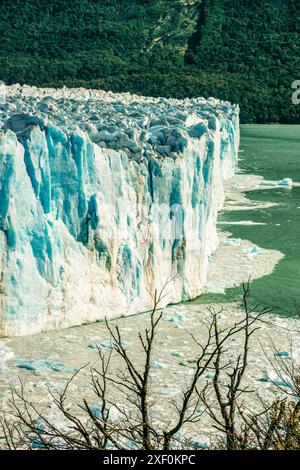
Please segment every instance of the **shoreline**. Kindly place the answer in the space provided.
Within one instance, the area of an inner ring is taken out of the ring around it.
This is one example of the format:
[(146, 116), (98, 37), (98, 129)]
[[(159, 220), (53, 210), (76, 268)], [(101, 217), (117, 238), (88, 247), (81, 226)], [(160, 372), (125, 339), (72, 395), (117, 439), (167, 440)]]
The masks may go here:
[[(286, 256), (278, 250), (265, 249), (258, 246), (249, 240), (238, 238), (232, 238), (230, 231), (230, 225), (259, 225), (261, 224), (249, 221), (247, 222), (218, 222), (219, 245), (211, 260), (208, 270), (208, 277), (206, 285), (206, 289), (207, 293), (225, 293), (225, 289), (239, 286), (251, 279), (251, 281), (258, 279), (271, 274), (279, 262)], [(260, 184), (264, 181), (263, 177), (256, 175), (240, 173), (236, 173), (225, 185), (225, 190), (226, 198), (222, 212), (226, 214), (227, 212), (241, 210), (251, 210), (271, 207), (275, 205), (271, 203), (261, 203), (248, 199), (245, 193), (249, 191), (260, 190)]]

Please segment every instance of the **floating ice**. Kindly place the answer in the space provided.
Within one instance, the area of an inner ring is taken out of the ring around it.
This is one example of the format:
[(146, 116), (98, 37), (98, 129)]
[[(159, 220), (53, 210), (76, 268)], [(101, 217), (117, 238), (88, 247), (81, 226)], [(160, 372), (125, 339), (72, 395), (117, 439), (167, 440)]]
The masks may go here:
[(250, 226), (254, 225), (261, 226), (259, 225), (263, 226), (267, 225), (266, 223), (250, 221), (219, 221), (218, 224), (223, 225), (241, 225)]
[(224, 241), (224, 245), (227, 246), (239, 246), (241, 243), (241, 239), (229, 238), (228, 238)]
[(154, 369), (164, 369), (168, 367), (167, 365), (158, 361), (154, 361), (151, 366)]
[(261, 248), (255, 245), (252, 245), (252, 246), (242, 249), (242, 253), (248, 258), (251, 259), (256, 256), (261, 254)]
[(14, 352), (9, 349), (6, 345), (1, 342), (0, 343), (0, 369), (5, 366), (6, 361), (12, 360), (14, 356)]
[(276, 353), (275, 352), (275, 356), (279, 357), (283, 357), (285, 358), (290, 357), (290, 353), (286, 351), (280, 351)]
[(273, 181), (265, 180), (260, 183), (260, 186), (267, 187), (274, 187), (272, 188), (285, 187), (292, 188), (293, 186), (293, 180), (290, 178), (284, 178), (284, 179), (276, 181)]
[(45, 445), (42, 442), (40, 438), (36, 436), (32, 436), (30, 439), (32, 443), (31, 446), (32, 449), (35, 450), (40, 450), (45, 449)]
[(207, 287), (207, 293), (216, 294), (225, 294), (225, 288), (222, 286), (213, 284), (209, 284)]
[(113, 345), (112, 342), (109, 341), (105, 342), (95, 343), (88, 345), (88, 348), (93, 349), (97, 349), (111, 350), (113, 349)]
[(180, 392), (180, 390), (174, 388), (168, 387), (163, 387), (159, 389), (159, 394), (163, 396), (174, 396), (179, 394)]
[(293, 184), (293, 180), (290, 178), (287, 178), (283, 179), (279, 181), (278, 180), (278, 185), (280, 186), (291, 187)]
[(178, 351), (175, 351), (171, 352), (171, 355), (175, 357), (179, 358), (183, 357), (183, 353)]
[(184, 315), (178, 312), (175, 311), (171, 314), (167, 315), (164, 319), (165, 322), (174, 323), (180, 322), (184, 321), (185, 317)]
[(292, 387), (291, 386), (290, 380), (288, 376), (286, 377), (279, 376), (277, 372), (275, 371), (271, 371), (263, 377), (262, 377), (257, 381), (264, 383), (269, 383), (273, 384), (278, 387), (288, 388)]
[(205, 450), (209, 449), (210, 445), (210, 442), (208, 437), (206, 436), (198, 436), (196, 435), (191, 437), (190, 441), (192, 445), (195, 449), (204, 450)]
[(103, 411), (106, 413), (109, 412), (108, 417), (109, 421), (113, 422), (118, 420), (123, 417), (122, 416), (122, 410), (126, 411), (123, 405), (117, 403), (115, 407), (115, 405), (110, 405), (107, 403), (105, 403), (105, 407), (103, 410), (103, 406), (104, 404), (100, 399), (99, 402), (93, 403), (94, 404), (89, 404), (89, 407), (92, 413), (96, 419), (100, 419)]
[(52, 362), (45, 360), (14, 360), (14, 362), (18, 368), (25, 369), (35, 374), (49, 370), (56, 372), (76, 372), (78, 369), (65, 364), (64, 363)]

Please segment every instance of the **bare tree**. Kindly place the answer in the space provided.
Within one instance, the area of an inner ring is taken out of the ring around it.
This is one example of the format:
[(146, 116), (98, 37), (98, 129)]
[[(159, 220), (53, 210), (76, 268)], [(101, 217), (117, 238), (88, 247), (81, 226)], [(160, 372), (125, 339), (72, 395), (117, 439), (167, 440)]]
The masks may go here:
[[(240, 321), (227, 330), (221, 330), (218, 324), (218, 320), (217, 315), (213, 317), (214, 336), (216, 343), (216, 353), (214, 357), (213, 368), (214, 375), (212, 382), (208, 382), (204, 388), (198, 392), (199, 396), (204, 404), (207, 411), (214, 424), (215, 428), (225, 434), (226, 444), (225, 446), (227, 450), (235, 450), (244, 447), (247, 439), (247, 429), (241, 429), (238, 417), (246, 394), (254, 392), (242, 384), (248, 364), (248, 357), (251, 338), (259, 327), (259, 323), (270, 310), (265, 308), (260, 309), (256, 306), (250, 309), (248, 305), (248, 300), (250, 293), (250, 289), (249, 284), (243, 284), (243, 302), (245, 317)], [(243, 334), (242, 350), (237, 359), (232, 361), (227, 359), (226, 350), (228, 340), (239, 333)]]
[[(277, 381), (267, 378), (279, 393), (279, 397), (274, 400), (263, 400), (256, 391), (243, 384), (247, 369), (251, 338), (258, 328), (260, 322), (271, 323), (263, 318), (271, 309), (258, 309), (259, 305), (249, 310), (248, 299), (250, 293), (249, 284), (244, 284), (243, 289), (243, 302), (245, 314), (245, 323), (242, 330), (244, 338), (241, 353), (236, 360), (227, 362), (226, 351), (220, 344), (221, 331), (216, 324), (215, 329), (215, 334), (218, 350), (213, 366), (214, 377), (211, 383), (207, 383), (205, 387), (198, 392), (207, 412), (212, 420), (214, 427), (225, 436), (225, 441), (218, 441), (217, 447), (229, 450), (300, 450), (300, 369), (292, 356), (288, 362), (286, 356), (280, 353), (273, 342), (269, 340), (272, 353), (272, 358), (265, 354), (277, 377)], [(250, 393), (252, 404), (256, 400), (259, 405), (259, 411), (254, 412), (248, 398)], [(290, 349), (294, 349), (291, 344)]]
[[(167, 420), (158, 415), (152, 388), (154, 346), (163, 312), (158, 308), (166, 294), (167, 282), (159, 295), (155, 291), (153, 307), (149, 317), (149, 326), (138, 334), (140, 349), (138, 362), (135, 353), (128, 350), (120, 328), (105, 321), (111, 340), (112, 350), (106, 355), (98, 349), (98, 364), (90, 367), (90, 389), (98, 404), (96, 409), (89, 398), (83, 398), (81, 404), (70, 406), (69, 389), (78, 376), (88, 365), (77, 371), (68, 381), (59, 395), (49, 391), (57, 413), (55, 419), (26, 397), (23, 384), (13, 388), (8, 410), (0, 419), (3, 447), (13, 449), (70, 449), (101, 450), (109, 448), (122, 449), (168, 450), (174, 448), (194, 448), (189, 432), (192, 425), (197, 427), (204, 413), (208, 414), (219, 436), (226, 438), (218, 441), (217, 447), (230, 450), (267, 449), (294, 449), (300, 446), (300, 372), (293, 363), (289, 366), (277, 355), (277, 372), (292, 384), (284, 396), (270, 403), (261, 402), (260, 411), (255, 414), (246, 403), (249, 395), (259, 400), (255, 393), (245, 383), (251, 339), (270, 309), (249, 308), (248, 299), (250, 294), (249, 283), (243, 286), (244, 316), (228, 328), (221, 328), (220, 316), (223, 310), (210, 310), (210, 321), (204, 322), (206, 333), (199, 341), (193, 333), (191, 337), (199, 349), (193, 372), (179, 399), (172, 402), (172, 416)], [(234, 360), (230, 356), (231, 340), (242, 337), (241, 353)], [(113, 370), (111, 360), (114, 355), (120, 359), (120, 370)], [(206, 381), (208, 371), (212, 376), (212, 380)], [(164, 401), (160, 406), (167, 406)]]
[[(106, 358), (99, 349), (100, 368), (91, 367), (91, 384), (93, 392), (101, 405), (97, 414), (86, 398), (78, 407), (88, 421), (78, 417), (79, 413), (71, 412), (66, 404), (68, 389), (80, 371), (76, 372), (67, 383), (62, 393), (57, 396), (50, 390), (51, 397), (65, 424), (65, 430), (46, 417), (45, 410), (40, 411), (37, 406), (26, 398), (23, 386), (12, 389), (12, 397), (9, 403), (9, 414), (13, 421), (13, 425), (7, 418), (0, 420), (6, 447), (15, 448), (20, 437), (21, 447), (31, 448), (32, 444), (47, 449), (104, 449), (110, 446), (117, 449), (125, 449), (130, 448), (151, 450), (158, 449), (169, 449), (174, 440), (180, 446), (180, 441), (177, 435), (186, 423), (196, 422), (199, 417), (197, 410), (199, 400), (194, 394), (198, 379), (204, 373), (214, 354), (208, 351), (213, 339), (211, 327), (206, 345), (202, 348), (190, 386), (185, 391), (180, 405), (174, 404), (178, 417), (175, 426), (162, 428), (159, 424), (160, 420), (152, 412), (150, 389), (151, 367), (154, 342), (163, 313), (158, 308), (166, 294), (167, 282), (159, 295), (155, 291), (153, 308), (150, 314), (150, 326), (142, 333), (138, 333), (144, 359), (142, 367), (138, 368), (127, 350), (118, 326), (114, 328), (106, 321), (106, 325), (112, 341), (113, 352), (119, 356), (124, 366), (117, 373), (111, 373), (110, 368), (111, 352)], [(121, 406), (107, 394), (109, 386), (113, 386), (120, 396), (125, 397), (126, 405)], [(112, 410), (117, 411), (119, 418), (111, 418)]]

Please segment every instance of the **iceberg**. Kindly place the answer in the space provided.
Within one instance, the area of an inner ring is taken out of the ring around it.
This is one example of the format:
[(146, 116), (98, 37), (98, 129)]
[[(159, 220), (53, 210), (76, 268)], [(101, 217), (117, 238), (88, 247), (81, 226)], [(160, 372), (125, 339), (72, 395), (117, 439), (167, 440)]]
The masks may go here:
[(278, 189), (276, 188), (285, 187), (291, 189), (291, 187), (292, 189), (294, 184), (297, 185), (297, 183), (292, 182), (294, 181), (290, 178), (285, 178), (280, 180), (274, 181), (265, 180), (260, 183), (261, 186), (266, 187), (272, 187)]
[(6, 88), (6, 105), (0, 111), (0, 336), (21, 335), (67, 327), (150, 310), (155, 290), (160, 291), (167, 281), (171, 280), (161, 306), (194, 298), (203, 293), (209, 261), (218, 244), (216, 225), (217, 215), (224, 202), (224, 181), (233, 176), (238, 160), (239, 134), (239, 106), (211, 98), (207, 100), (202, 98), (181, 100), (145, 97), (82, 89), (40, 89), (33, 87), (14, 85)]
[(278, 185), (281, 186), (288, 187), (292, 187), (293, 185), (293, 180), (290, 178), (285, 178), (283, 179), (278, 181)]

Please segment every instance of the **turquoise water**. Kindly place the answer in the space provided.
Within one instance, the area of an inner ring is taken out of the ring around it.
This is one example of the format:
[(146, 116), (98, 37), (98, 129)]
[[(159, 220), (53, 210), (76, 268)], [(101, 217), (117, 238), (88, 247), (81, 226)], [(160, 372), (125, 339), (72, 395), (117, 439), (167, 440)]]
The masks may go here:
[[(221, 212), (219, 221), (237, 221), (250, 220), (267, 224), (249, 226), (237, 225), (225, 228), (232, 232), (233, 237), (247, 239), (263, 248), (280, 250), (286, 257), (280, 261), (271, 275), (256, 280), (251, 283), (252, 302), (266, 306), (271, 307), (275, 313), (290, 315), (295, 313), (295, 303), (300, 304), (300, 186), (292, 189), (273, 189), (248, 192), (246, 196), (252, 200), (275, 203), (279, 205), (266, 209), (243, 211)], [(246, 125), (241, 127), (241, 142), (240, 167), (245, 173), (262, 175), (265, 179), (278, 180), (287, 177), (292, 178), (295, 182), (300, 182), (300, 126), (260, 125)], [(194, 302), (227, 301), (235, 300), (241, 291), (240, 287), (227, 290), (225, 295), (205, 295)]]

